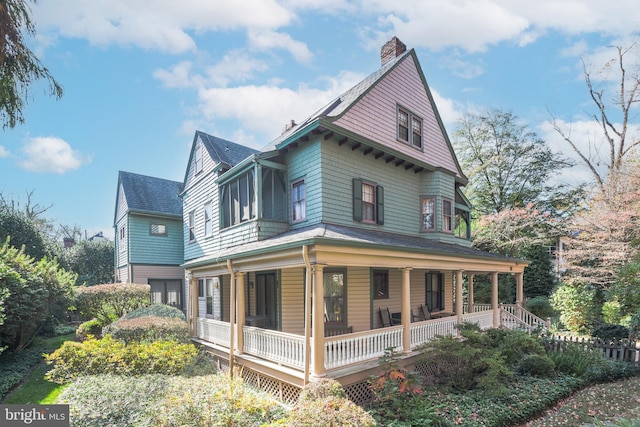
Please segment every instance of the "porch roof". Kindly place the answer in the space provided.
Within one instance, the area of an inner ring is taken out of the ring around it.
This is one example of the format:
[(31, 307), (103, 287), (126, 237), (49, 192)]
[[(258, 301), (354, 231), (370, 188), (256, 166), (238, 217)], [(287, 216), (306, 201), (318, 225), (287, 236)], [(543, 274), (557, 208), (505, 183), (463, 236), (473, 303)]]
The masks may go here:
[(288, 231), (270, 238), (223, 249), (203, 257), (186, 261), (183, 265), (184, 269), (194, 268), (214, 263), (225, 263), (229, 259), (233, 260), (244, 257), (268, 254), (268, 253), (300, 247), (307, 245), (322, 244), (358, 248), (373, 248), (463, 258), (496, 262), (516, 263), (527, 265), (527, 261), (500, 255), (463, 246), (440, 242), (427, 238), (415, 236), (410, 236), (333, 224), (320, 223), (310, 226)]

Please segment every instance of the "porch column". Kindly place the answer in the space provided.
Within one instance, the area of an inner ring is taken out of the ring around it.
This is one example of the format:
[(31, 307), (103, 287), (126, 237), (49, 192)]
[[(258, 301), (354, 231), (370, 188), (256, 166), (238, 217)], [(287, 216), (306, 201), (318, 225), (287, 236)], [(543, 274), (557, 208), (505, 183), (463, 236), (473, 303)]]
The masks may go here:
[(245, 323), (245, 282), (246, 272), (238, 272), (236, 275), (236, 347), (239, 354), (243, 353), (243, 344), (244, 340), (243, 331), (243, 327)]
[(312, 375), (315, 377), (321, 377), (325, 376), (324, 356), (324, 294), (323, 273), (324, 265), (315, 265), (313, 268), (313, 274), (314, 278), (313, 283), (312, 322)]
[(498, 272), (492, 272), (491, 275), (492, 288), (491, 305), (493, 313), (493, 326), (497, 328), (500, 326), (500, 314), (498, 300)]
[(197, 336), (197, 324), (199, 315), (198, 294), (198, 279), (193, 277), (192, 273), (188, 273), (188, 289), (189, 293), (188, 297), (190, 308), (190, 328), (191, 336)]
[(474, 311), (474, 275), (469, 273), (468, 278), (468, 313), (473, 313)]
[(518, 318), (522, 318), (522, 310), (524, 302), (523, 278), (523, 273), (515, 273), (516, 287), (516, 315)]
[(401, 321), (403, 328), (403, 352), (406, 354), (411, 351), (411, 306), (410, 283), (410, 275), (412, 268), (402, 268), (401, 313)]
[(455, 304), (455, 311), (457, 319), (457, 323), (460, 324), (462, 323), (463, 315), (463, 272), (460, 270), (456, 271), (455, 295), (456, 299)]

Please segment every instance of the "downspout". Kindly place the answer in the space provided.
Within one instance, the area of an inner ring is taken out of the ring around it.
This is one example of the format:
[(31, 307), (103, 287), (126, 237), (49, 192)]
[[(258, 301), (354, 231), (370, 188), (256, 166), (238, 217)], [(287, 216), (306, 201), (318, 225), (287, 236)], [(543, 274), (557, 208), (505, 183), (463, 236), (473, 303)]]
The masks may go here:
[(233, 270), (232, 260), (228, 258), (227, 263), (227, 267), (231, 276), (230, 283), (230, 337), (229, 360), (229, 375), (233, 378), (234, 367), (235, 335), (234, 330), (236, 310), (235, 279), (235, 274)]
[(311, 292), (312, 272), (308, 252), (308, 245), (304, 245), (302, 248), (302, 256), (306, 267), (305, 280), (305, 301), (304, 306), (305, 312), (305, 316), (304, 361), (303, 360), (304, 368), (304, 383), (305, 385), (309, 383), (310, 368), (310, 360), (311, 346), (310, 342), (311, 332)]

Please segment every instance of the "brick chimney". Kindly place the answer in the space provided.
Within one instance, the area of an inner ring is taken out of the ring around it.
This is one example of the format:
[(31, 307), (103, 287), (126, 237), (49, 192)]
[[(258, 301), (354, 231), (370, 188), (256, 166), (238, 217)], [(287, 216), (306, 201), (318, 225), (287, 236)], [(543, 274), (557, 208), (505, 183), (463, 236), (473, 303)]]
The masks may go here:
[(406, 52), (406, 45), (400, 41), (395, 35), (391, 40), (387, 41), (381, 48), (381, 64), (383, 65), (387, 62)]

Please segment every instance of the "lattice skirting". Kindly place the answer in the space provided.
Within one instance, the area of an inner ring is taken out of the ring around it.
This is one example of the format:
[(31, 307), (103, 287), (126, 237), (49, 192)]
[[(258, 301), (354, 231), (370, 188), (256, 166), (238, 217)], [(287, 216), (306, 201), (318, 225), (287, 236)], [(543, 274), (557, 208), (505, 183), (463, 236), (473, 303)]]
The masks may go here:
[(370, 388), (369, 384), (369, 380), (364, 380), (359, 382), (350, 384), (343, 387), (348, 398), (357, 405), (364, 406), (370, 403), (373, 397)]

